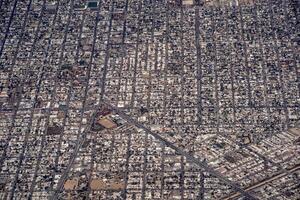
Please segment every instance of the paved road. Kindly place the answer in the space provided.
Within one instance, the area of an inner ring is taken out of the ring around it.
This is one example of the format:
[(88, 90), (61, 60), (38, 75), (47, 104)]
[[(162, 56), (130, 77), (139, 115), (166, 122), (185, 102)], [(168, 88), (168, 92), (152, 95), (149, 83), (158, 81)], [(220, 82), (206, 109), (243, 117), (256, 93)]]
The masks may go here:
[[(283, 177), (287, 175), (287, 173), (285, 172), (281, 173), (280, 173), (269, 178), (255, 184), (251, 186), (244, 189), (244, 190), (248, 192), (249, 191), (253, 190), (269, 183), (275, 180)], [(239, 193), (235, 193), (227, 197), (221, 199), (226, 200), (235, 199), (239, 197), (240, 195)], [(292, 173), (300, 169), (300, 164), (297, 164), (297, 165), (286, 171), (289, 173)]]

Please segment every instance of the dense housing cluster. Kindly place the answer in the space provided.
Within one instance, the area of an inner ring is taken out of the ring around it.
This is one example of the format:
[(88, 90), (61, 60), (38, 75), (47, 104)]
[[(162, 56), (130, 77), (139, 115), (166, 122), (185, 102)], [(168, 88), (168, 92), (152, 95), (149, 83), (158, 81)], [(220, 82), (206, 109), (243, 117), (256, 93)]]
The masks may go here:
[(294, 0), (224, 0), (216, 1), (180, 0), (17, 0), (1, 0), (0, 53), (0, 199), (82, 199), (86, 198), (105, 199), (201, 199), (297, 199), (299, 193), (300, 93), (299, 38), (299, 4)]

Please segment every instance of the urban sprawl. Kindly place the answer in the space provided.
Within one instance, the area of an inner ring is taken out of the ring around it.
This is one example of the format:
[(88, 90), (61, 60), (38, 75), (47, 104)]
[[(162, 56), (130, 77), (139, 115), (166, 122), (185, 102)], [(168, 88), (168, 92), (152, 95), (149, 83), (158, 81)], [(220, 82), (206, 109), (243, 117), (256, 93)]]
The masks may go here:
[(0, 0), (0, 199), (40, 199), (159, 200), (246, 200), (250, 199), (269, 200), (296, 200), (300, 198), (300, 110), (299, 15), (300, 3), (295, 0), (46, 0)]

